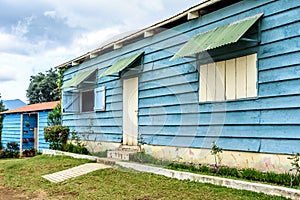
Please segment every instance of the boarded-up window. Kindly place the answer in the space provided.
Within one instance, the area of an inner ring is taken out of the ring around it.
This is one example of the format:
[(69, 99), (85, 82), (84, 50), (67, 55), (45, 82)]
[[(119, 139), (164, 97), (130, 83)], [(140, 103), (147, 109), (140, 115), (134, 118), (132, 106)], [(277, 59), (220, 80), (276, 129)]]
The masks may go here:
[(257, 82), (257, 68), (256, 66), (257, 54), (252, 54), (250, 55), (219, 62), (202, 65), (200, 66), (199, 95), (199, 101), (202, 102), (218, 101), (231, 100), (246, 98), (257, 97), (257, 90), (256, 86)]

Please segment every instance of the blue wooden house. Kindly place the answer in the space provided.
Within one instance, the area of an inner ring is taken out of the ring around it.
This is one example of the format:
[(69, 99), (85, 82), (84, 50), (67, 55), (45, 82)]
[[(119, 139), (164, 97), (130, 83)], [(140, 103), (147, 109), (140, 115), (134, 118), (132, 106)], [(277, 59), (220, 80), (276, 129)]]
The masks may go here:
[(58, 66), (59, 69), (64, 69), (63, 100), (63, 124), (83, 134), (85, 140), (98, 141), (99, 149), (116, 147), (120, 145), (135, 146), (141, 143), (146, 152), (160, 158), (199, 162), (210, 162), (211, 156), (209, 152), (212, 142), (216, 142), (218, 146), (224, 149), (223, 162), (232, 165), (243, 167), (254, 167), (262, 169), (287, 169), (289, 165), (285, 155), (300, 151), (300, 14), (300, 1), (290, 0), (227, 0), (207, 0), (195, 6), (159, 23), (112, 42)]
[(48, 115), (49, 111), (53, 110), (55, 106), (60, 102), (55, 101), (54, 102), (50, 102), (34, 104), (28, 105), (0, 113), (4, 115), (2, 133), (2, 137), (1, 141), (4, 148), (8, 142), (15, 142), (19, 144), (20, 151), (22, 152), (23, 150), (33, 148), (40, 151), (44, 149), (49, 149), (49, 143), (45, 142), (44, 135), (44, 127), (48, 125)]

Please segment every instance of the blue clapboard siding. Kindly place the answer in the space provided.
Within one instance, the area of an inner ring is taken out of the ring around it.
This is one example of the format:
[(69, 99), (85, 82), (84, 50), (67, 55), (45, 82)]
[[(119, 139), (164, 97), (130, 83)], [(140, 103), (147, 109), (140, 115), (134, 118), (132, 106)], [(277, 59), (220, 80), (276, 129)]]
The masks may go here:
[[(136, 52), (145, 51), (143, 71), (139, 76), (139, 132), (147, 143), (154, 145), (206, 148), (210, 148), (211, 142), (216, 140), (220, 147), (230, 150), (275, 153), (287, 153), (300, 152), (299, 142), (300, 136), (300, 20), (300, 2), (292, 0), (269, 0), (261, 1), (245, 0), (170, 29), (156, 35), (128, 45), (115, 51), (110, 52), (66, 70), (64, 80), (66, 81), (73, 77), (78, 71), (94, 67), (99, 69), (98, 74), (102, 73), (115, 61)], [(201, 55), (204, 60), (216, 61), (244, 54), (257, 52), (258, 60), (258, 94), (257, 98), (211, 103), (198, 103), (199, 76), (196, 62), (190, 58), (182, 58), (172, 61), (168, 60), (194, 35), (259, 13), (264, 13), (261, 22), (261, 41), (259, 45), (241, 42)], [(63, 114), (63, 123), (82, 133), (92, 130), (91, 138), (102, 141), (122, 142), (122, 81), (115, 77), (104, 77), (97, 80), (99, 86), (106, 86), (106, 111), (86, 114)]]
[(49, 143), (45, 141), (44, 136), (44, 128), (49, 125), (48, 124), (47, 122), (48, 120), (48, 114), (49, 112), (47, 111), (43, 111), (45, 112), (39, 112), (39, 113), (38, 117), (39, 115), (38, 123), (39, 121), (38, 138), (38, 150), (41, 151), (44, 149), (49, 149)]
[(2, 136), (2, 144), (5, 149), (7, 144), (9, 142), (15, 142), (19, 144), (20, 146), (20, 140), (21, 118), (21, 114), (5, 114), (4, 117), (3, 121)]

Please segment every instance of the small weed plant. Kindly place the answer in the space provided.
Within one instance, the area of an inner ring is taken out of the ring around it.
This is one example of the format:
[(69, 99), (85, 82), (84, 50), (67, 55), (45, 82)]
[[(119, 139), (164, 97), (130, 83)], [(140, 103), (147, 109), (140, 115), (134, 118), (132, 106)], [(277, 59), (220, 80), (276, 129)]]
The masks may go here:
[(291, 164), (292, 168), (289, 170), (292, 174), (290, 181), (290, 185), (291, 187), (297, 183), (299, 184), (300, 180), (299, 182), (300, 166), (299, 162), (300, 160), (300, 153), (296, 153), (291, 156), (287, 158), (290, 160), (291, 160)]
[(74, 131), (72, 131), (71, 134), (71, 139), (70, 143), (66, 144), (63, 149), (65, 151), (75, 153), (81, 154), (85, 154), (88, 155), (89, 153), (89, 152), (85, 146), (80, 139), (79, 136), (78, 132)]
[(223, 149), (218, 146), (217, 145), (215, 141), (212, 143), (211, 152), (210, 150), (212, 156), (213, 154), (215, 162), (215, 167), (217, 167), (221, 165), (222, 158), (221, 155), (223, 151)]

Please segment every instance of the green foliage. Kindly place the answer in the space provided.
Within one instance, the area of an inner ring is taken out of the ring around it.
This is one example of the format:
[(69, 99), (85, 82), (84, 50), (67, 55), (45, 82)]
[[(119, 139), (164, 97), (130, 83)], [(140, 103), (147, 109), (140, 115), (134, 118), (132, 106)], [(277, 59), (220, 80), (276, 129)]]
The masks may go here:
[(65, 145), (63, 150), (69, 152), (73, 153), (82, 154), (89, 155), (89, 151), (83, 146), (78, 146), (73, 144), (73, 143), (69, 143)]
[(19, 147), (17, 143), (15, 142), (8, 142), (7, 144), (7, 148), (5, 149), (0, 150), (0, 158), (15, 158), (19, 157)]
[(30, 82), (26, 95), (29, 101), (29, 104), (33, 104), (37, 103), (55, 101), (60, 99), (60, 97), (59, 92), (57, 88), (56, 81), (58, 79), (58, 75), (55, 70), (51, 69), (47, 71), (46, 72), (45, 74), (41, 72), (36, 75), (30, 77)]
[(44, 135), (45, 141), (50, 143), (50, 149), (59, 150), (63, 150), (64, 146), (65, 145), (66, 145), (69, 134), (69, 127), (65, 126), (57, 125), (59, 126), (48, 126), (44, 128)]
[(48, 126), (56, 126), (61, 125), (61, 115), (62, 117), (61, 108), (61, 103), (59, 102), (55, 107), (53, 110), (48, 113)]
[(81, 141), (78, 135), (78, 132), (74, 131), (72, 131), (71, 134), (71, 139), (70, 143), (69, 143), (65, 145), (64, 144), (63, 150), (69, 152), (74, 153), (83, 154), (87, 155), (90, 154), (86, 147), (85, 146)]
[(184, 170), (197, 173), (201, 173), (209, 175), (215, 175), (225, 177), (237, 178), (247, 180), (263, 182), (286, 186), (292, 186), (291, 184), (291, 180), (293, 180), (293, 186), (300, 186), (300, 176), (298, 175), (293, 174), (289, 173), (284, 173), (280, 174), (272, 172), (264, 172), (257, 170), (249, 168), (245, 169), (240, 169), (224, 166), (216, 166), (215, 164), (209, 165), (200, 165), (196, 166), (188, 163), (170, 163), (167, 168), (178, 170)]
[(137, 152), (137, 153), (130, 155), (130, 160), (136, 162), (142, 163), (146, 163), (158, 165), (167, 165), (171, 163), (167, 161), (160, 160), (150, 155), (143, 152)]
[(57, 84), (59, 97), (61, 100), (62, 94), (61, 89), (63, 82), (63, 75), (66, 69), (67, 68), (59, 68), (58, 71), (58, 77), (56, 81), (56, 86)]
[[(1, 140), (2, 136), (1, 138), (2, 130), (3, 125), (2, 124), (4, 116), (0, 114), (0, 149), (2, 149), (2, 144)], [(0, 112), (2, 112), (6, 110), (2, 100), (1, 97), (1, 93), (0, 96)]]
[(291, 186), (294, 184), (296, 183), (294, 182), (298, 182), (300, 181), (299, 179), (300, 167), (299, 163), (300, 157), (300, 153), (296, 153), (294, 154), (290, 157), (287, 158), (290, 160), (291, 160), (291, 164), (292, 168), (291, 167), (290, 172), (294, 173), (295, 175), (295, 177), (292, 177), (290, 182)]
[(221, 159), (222, 161), (221, 154), (223, 151), (223, 149), (217, 146), (215, 142), (213, 142), (212, 145), (211, 151), (211, 155), (213, 155), (215, 160), (215, 164), (216, 166), (221, 165)]

